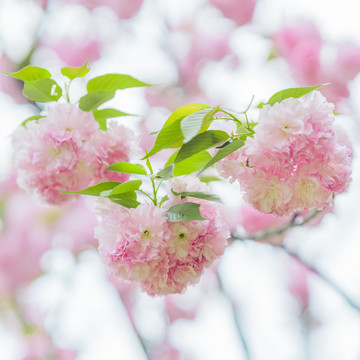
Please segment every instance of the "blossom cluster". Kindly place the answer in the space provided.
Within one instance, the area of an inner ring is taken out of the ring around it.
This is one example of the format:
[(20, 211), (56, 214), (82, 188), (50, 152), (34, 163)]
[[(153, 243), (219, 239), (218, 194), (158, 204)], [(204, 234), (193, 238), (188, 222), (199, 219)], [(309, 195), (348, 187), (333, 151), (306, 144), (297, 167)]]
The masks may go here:
[(254, 128), (255, 134), (253, 138), (248, 138), (244, 146), (217, 164), (218, 171), (231, 182), (238, 180), (245, 194), (246, 200), (259, 211), (281, 216), (288, 215), (297, 211), (313, 209), (322, 209), (332, 203), (333, 196), (346, 190), (350, 181), (350, 164), (352, 156), (351, 148), (346, 144), (346, 140), (336, 133), (333, 125), (334, 117), (333, 113), (334, 107), (316, 90), (300, 98), (288, 98), (271, 106), (266, 104), (261, 110), (258, 123)]
[(92, 113), (83, 111), (74, 105), (68, 104), (57, 104), (49, 108), (47, 116), (36, 121), (28, 121), (25, 125), (18, 128), (12, 138), (15, 156), (15, 165), (17, 169), (19, 186), (28, 191), (35, 190), (42, 200), (50, 204), (60, 204), (67, 200), (74, 195), (63, 194), (59, 191), (76, 191), (106, 180), (125, 181), (129, 178), (129, 174), (116, 173), (105, 170), (110, 164), (123, 161), (128, 161), (131, 155), (136, 151), (135, 138), (132, 130), (116, 123), (109, 123), (107, 132), (100, 129)]
[[(196, 283), (199, 279), (205, 268), (210, 266), (215, 260), (223, 254), (229, 237), (229, 232), (226, 224), (222, 219), (215, 204), (211, 202), (189, 197), (182, 199), (168, 190), (169, 199), (161, 209), (152, 204), (143, 204), (134, 209), (127, 209), (112, 203), (108, 200), (104, 200), (99, 208), (99, 214), (101, 218), (101, 224), (96, 230), (96, 236), (99, 241), (99, 251), (106, 266), (115, 277), (138, 282), (143, 290), (150, 295), (163, 295), (183, 292), (188, 285)], [(200, 214), (207, 219), (203, 221), (170, 222), (166, 217), (165, 210), (176, 204), (184, 203), (189, 201), (200, 204)], [(207, 189), (206, 185), (194, 180), (189, 182), (189, 178), (183, 177), (172, 181), (170, 186), (175, 191)]]

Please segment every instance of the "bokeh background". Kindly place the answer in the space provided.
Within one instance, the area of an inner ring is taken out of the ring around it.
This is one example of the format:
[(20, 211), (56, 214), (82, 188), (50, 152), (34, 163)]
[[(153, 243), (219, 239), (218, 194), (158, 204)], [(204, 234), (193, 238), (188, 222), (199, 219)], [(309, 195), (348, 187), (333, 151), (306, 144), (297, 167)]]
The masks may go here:
[[(75, 80), (72, 90), (73, 99), (80, 96), (89, 78), (109, 72), (128, 74), (155, 85), (148, 89), (130, 89), (118, 93), (110, 105), (133, 115), (120, 120), (136, 131), (142, 148), (150, 149), (155, 137), (148, 134), (159, 129), (169, 114), (182, 105), (197, 101), (241, 111), (246, 108), (254, 95), (254, 105), (266, 100), (276, 91), (290, 87), (329, 83), (321, 91), (336, 106), (337, 124), (346, 132), (353, 147), (353, 180), (347, 193), (339, 196), (321, 220), (260, 242), (248, 240), (234, 242), (214, 268), (207, 271), (197, 285), (189, 288), (185, 294), (153, 298), (140, 292), (136, 286), (109, 278), (98, 256), (93, 231), (97, 221), (91, 199), (83, 199), (61, 207), (48, 207), (17, 187), (10, 136), (25, 118), (46, 110), (45, 105), (31, 103), (22, 94), (22, 83), (0, 73), (0, 360), (74, 359), (85, 360), (107, 359), (196, 360), (360, 360), (360, 248), (359, 203), (360, 47), (359, 6), (356, 0), (329, 1), (315, 0), (0, 0), (0, 72), (12, 72), (30, 64), (47, 68), (61, 85), (65, 80), (60, 73), (61, 66), (80, 66), (88, 60), (91, 71), (86, 78)], [(215, 182), (210, 187), (224, 199), (223, 212), (233, 230), (243, 234), (280, 227), (289, 220), (262, 216), (244, 205), (238, 186)], [(156, 161), (160, 164), (166, 155), (160, 153)]]

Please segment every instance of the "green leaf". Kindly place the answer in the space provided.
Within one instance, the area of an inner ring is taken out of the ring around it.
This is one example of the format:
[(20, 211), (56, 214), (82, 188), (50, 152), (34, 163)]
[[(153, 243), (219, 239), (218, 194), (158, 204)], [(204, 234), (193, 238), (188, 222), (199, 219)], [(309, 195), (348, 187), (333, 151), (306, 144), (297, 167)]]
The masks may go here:
[(156, 178), (164, 180), (168, 180), (174, 176), (174, 164), (172, 164), (168, 166), (161, 170), (156, 174), (153, 176)]
[(202, 192), (184, 192), (178, 193), (171, 189), (172, 193), (176, 196), (180, 196), (181, 198), (182, 199), (186, 197), (190, 197), (202, 199), (210, 201), (221, 202), (221, 200), (219, 196)]
[(110, 199), (120, 200), (121, 199), (131, 199), (135, 200), (137, 199), (137, 195), (135, 191), (130, 191), (128, 192), (120, 193), (108, 196), (105, 197), (108, 197)]
[(164, 202), (168, 200), (169, 200), (169, 199), (168, 195), (166, 195), (162, 197), (160, 203), (159, 202), (159, 207), (161, 207)]
[(151, 150), (143, 159), (147, 158), (166, 148), (170, 148), (180, 140), (184, 139), (183, 138), (180, 127), (180, 119), (177, 119), (176, 121), (161, 129), (155, 141), (154, 147)]
[(134, 164), (126, 162), (121, 162), (110, 165), (106, 170), (119, 172), (133, 174), (147, 175), (147, 171), (146, 170), (142, 165), (138, 164)]
[(240, 148), (245, 144), (244, 140), (236, 139), (228, 143), (225, 147), (221, 148), (211, 160), (203, 167), (198, 175), (208, 168), (213, 165), (217, 162), (234, 152)]
[(138, 190), (142, 183), (142, 181), (140, 180), (133, 180), (122, 183), (118, 185), (114, 188), (110, 190), (106, 190), (102, 192), (101, 191), (101, 196), (109, 197), (115, 195), (123, 193), (132, 192), (130, 191)]
[(61, 70), (62, 75), (72, 80), (76, 78), (80, 78), (85, 76), (90, 70), (90, 69), (91, 68), (87, 67), (88, 61), (86, 61), (85, 64), (80, 67), (63, 67)]
[(115, 95), (115, 91), (113, 90), (100, 90), (102, 91), (92, 92), (87, 94), (80, 98), (79, 103), (79, 108), (84, 111), (88, 111), (89, 112), (95, 110), (102, 104), (112, 99)]
[(215, 108), (209, 108), (197, 111), (185, 117), (181, 121), (181, 130), (184, 137), (184, 143), (188, 142), (196, 136), (201, 131), (204, 126), (208, 127), (211, 123), (211, 119), (214, 114), (219, 110), (219, 106)]
[(56, 101), (60, 98), (62, 94), (62, 90), (56, 82), (52, 79), (46, 78), (41, 79), (32, 81), (25, 81), (23, 91), (23, 95), (33, 101), (40, 102), (45, 102)]
[(107, 182), (103, 182), (98, 184), (94, 186), (88, 187), (88, 188), (76, 191), (60, 191), (63, 193), (69, 193), (86, 195), (97, 196), (101, 196), (102, 192), (111, 190), (117, 186), (122, 183), (118, 182), (109, 181)]
[(151, 85), (138, 80), (133, 77), (129, 75), (117, 74), (105, 74), (107, 75), (102, 75), (94, 78), (88, 81), (87, 86), (87, 92), (109, 91), (114, 91), (123, 89), (136, 87), (151, 86)]
[(21, 80), (25, 82), (32, 81), (34, 81), (42, 79), (47, 79), (51, 78), (51, 74), (45, 69), (40, 67), (32, 66), (27, 66), (16, 72), (12, 73), (3, 72), (5, 74)]
[(169, 222), (184, 222), (189, 221), (198, 220), (202, 221), (207, 219), (201, 216), (199, 208), (200, 208), (200, 204), (190, 202), (186, 202), (184, 203), (178, 204), (173, 206), (165, 212), (165, 216), (166, 215)]
[(208, 183), (214, 181), (221, 181), (223, 180), (219, 178), (214, 176), (202, 176), (204, 177), (200, 177), (200, 181), (206, 183)]
[(167, 180), (175, 176), (187, 175), (202, 168), (204, 166), (210, 161), (212, 157), (210, 155), (207, 151), (203, 151), (192, 156), (176, 164), (171, 164), (167, 166), (156, 174), (156, 178), (159, 178), (163, 180)]
[(114, 118), (122, 116), (134, 116), (134, 115), (119, 111), (119, 110), (108, 108), (110, 109), (94, 110), (93, 113), (94, 117), (97, 122), (99, 123), (100, 127), (100, 129), (106, 131), (107, 129), (107, 119), (110, 118)]
[(280, 102), (285, 99), (293, 97), (294, 98), (299, 98), (327, 84), (322, 84), (318, 85), (309, 87), (305, 87), (291, 88), (280, 91), (276, 93), (270, 98), (266, 104), (273, 106), (276, 102)]
[(177, 155), (179, 150), (176, 151), (171, 155), (167, 161), (164, 166), (166, 167), (167, 166), (173, 163)]
[(189, 142), (183, 145), (180, 149), (174, 161), (175, 164), (186, 159), (187, 158), (198, 153), (208, 149), (228, 139), (229, 135), (226, 132), (218, 130), (209, 130), (197, 135)]
[(99, 120), (119, 117), (124, 116), (135, 116), (135, 115), (127, 113), (115, 109), (107, 108), (109, 109), (95, 110), (94, 109), (93, 114), (96, 120)]
[(209, 105), (201, 103), (195, 103), (191, 104), (188, 104), (177, 109), (171, 114), (165, 123), (163, 127), (170, 125), (170, 124), (179, 119), (182, 119), (187, 116), (200, 110), (204, 109), (211, 108)]
[(110, 200), (115, 203), (124, 207), (129, 208), (136, 208), (136, 207), (141, 204), (136, 200), (128, 198), (126, 199), (118, 199), (110, 197), (109, 198)]
[(47, 117), (43, 115), (35, 115), (33, 116), (32, 116), (24, 120), (21, 124), (23, 126), (25, 126), (27, 122), (35, 120), (35, 121), (40, 119), (41, 118)]
[(186, 175), (194, 172), (200, 169), (204, 166), (211, 160), (211, 156), (207, 151), (203, 151), (192, 156), (176, 164), (174, 168), (173, 175), (176, 176)]
[[(197, 111), (207, 108), (211, 107), (205, 104), (197, 103), (195, 104), (189, 104), (182, 107), (174, 111), (167, 120), (162, 128), (158, 133), (154, 146), (151, 150), (143, 159), (147, 158), (151, 156), (164, 149), (170, 148), (174, 148), (182, 146), (183, 142), (183, 137), (180, 125), (182, 119), (186, 116)], [(206, 131), (206, 125), (202, 130), (202, 131)], [(207, 126), (211, 125), (208, 122)]]

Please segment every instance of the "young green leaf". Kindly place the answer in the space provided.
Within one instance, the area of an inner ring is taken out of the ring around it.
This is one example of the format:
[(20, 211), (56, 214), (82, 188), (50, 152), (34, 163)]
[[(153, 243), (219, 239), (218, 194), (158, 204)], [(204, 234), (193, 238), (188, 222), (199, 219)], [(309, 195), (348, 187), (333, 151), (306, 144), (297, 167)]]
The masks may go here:
[(173, 147), (178, 141), (183, 139), (180, 127), (180, 119), (177, 119), (176, 121), (161, 129), (155, 141), (154, 147), (151, 150), (143, 159), (145, 159), (151, 156), (164, 149)]
[(106, 131), (107, 129), (107, 119), (112, 118), (114, 118), (122, 116), (134, 116), (134, 115), (119, 111), (119, 110), (108, 108), (110, 109), (94, 110), (93, 113), (94, 117), (97, 122), (99, 123), (100, 129)]
[(191, 141), (183, 145), (180, 149), (174, 161), (175, 164), (186, 159), (187, 158), (212, 147), (228, 139), (229, 135), (226, 132), (218, 130), (209, 130), (195, 136)]
[(163, 180), (167, 180), (175, 176), (187, 175), (200, 169), (204, 166), (210, 161), (212, 157), (210, 155), (207, 151), (203, 151), (192, 156), (176, 164), (171, 164), (167, 166), (156, 174), (156, 177)]
[(61, 69), (61, 74), (62, 74), (68, 78), (68, 79), (73, 80), (76, 78), (84, 77), (90, 70), (90, 68), (86, 65), (88, 64), (88, 60), (86, 60), (85, 64), (79, 67), (74, 67), (66, 66)]
[[(195, 104), (189, 104), (179, 108), (172, 113), (165, 123), (161, 130), (159, 131), (153, 148), (143, 159), (147, 158), (166, 148), (173, 148), (180, 147), (183, 143), (183, 137), (180, 125), (181, 121), (184, 117), (189, 115), (195, 112), (207, 108), (211, 107), (205, 104), (197, 103)], [(206, 131), (206, 126), (202, 130), (202, 131)], [(209, 126), (210, 123), (206, 125)]]
[(130, 88), (136, 87), (151, 86), (151, 85), (143, 82), (129, 75), (119, 74), (105, 74), (107, 75), (102, 75), (89, 80), (87, 84), (87, 90), (90, 94), (90, 92), (96, 92), (105, 90), (106, 91), (113, 91)]
[(80, 78), (85, 76), (90, 70), (91, 69), (87, 66), (88, 62), (87, 60), (85, 63), (85, 64), (80, 67), (63, 67), (61, 70), (62, 75), (72, 80), (76, 78)]
[[(120, 193), (112, 195), (106, 196), (107, 192), (103, 192), (105, 197), (108, 197), (110, 199), (117, 199), (115, 200), (124, 199), (132, 199), (136, 200), (137, 199), (137, 195), (135, 191), (130, 191), (128, 192)], [(110, 189), (109, 191), (111, 191)]]
[(119, 117), (124, 116), (134, 116), (134, 115), (127, 113), (115, 109), (107, 108), (109, 109), (95, 110), (94, 109), (93, 114), (96, 120), (101, 120), (106, 119)]
[(89, 112), (95, 110), (102, 104), (112, 99), (115, 95), (115, 91), (113, 90), (100, 90), (102, 91), (92, 92), (87, 94), (80, 98), (79, 103), (79, 107), (81, 110)]
[(164, 180), (168, 180), (174, 176), (174, 164), (170, 164), (172, 165), (167, 166), (154, 175), (155, 178)]
[(119, 194), (130, 192), (136, 190), (138, 190), (142, 183), (142, 181), (140, 180), (133, 180), (122, 183), (118, 185), (114, 188), (110, 190), (103, 191), (100, 196), (104, 196), (108, 197), (113, 196)]
[(23, 95), (33, 101), (40, 102), (47, 102), (56, 101), (60, 98), (62, 94), (62, 90), (56, 82), (52, 79), (46, 78), (41, 79), (32, 81), (25, 81), (23, 91)]
[(119, 198), (119, 199), (111, 197), (109, 197), (110, 200), (115, 203), (124, 207), (129, 208), (136, 208), (136, 207), (141, 204), (136, 200), (128, 198), (124, 199)]
[(51, 78), (51, 74), (45, 69), (40, 67), (32, 66), (27, 66), (16, 72), (12, 73), (3, 72), (5, 73), (4, 74), (8, 75), (23, 81), (25, 82), (38, 80), (43, 79)]
[(205, 131), (204, 127), (208, 128), (212, 121), (211, 120), (212, 116), (219, 110), (219, 106), (215, 108), (209, 108), (197, 111), (185, 117), (181, 120), (181, 130), (184, 137), (184, 143), (188, 142), (192, 139), (200, 132)]
[(173, 175), (176, 176), (186, 175), (194, 172), (200, 169), (208, 163), (211, 159), (212, 158), (210, 154), (206, 151), (202, 151), (178, 163), (176, 163), (174, 168)]
[(169, 199), (168, 195), (166, 195), (162, 197), (159, 203), (159, 207), (161, 207), (164, 202), (168, 200), (169, 200)]
[(177, 155), (179, 150), (176, 151), (171, 155), (167, 161), (164, 166), (166, 167), (167, 166), (173, 163), (175, 158), (176, 158)]
[(211, 108), (209, 105), (201, 103), (194, 103), (192, 104), (188, 104), (181, 107), (175, 110), (169, 117), (165, 123), (163, 127), (167, 126), (179, 119), (182, 119), (187, 116), (198, 111), (205, 109), (209, 109)]
[(184, 203), (178, 204), (173, 206), (166, 211), (165, 210), (165, 215), (166, 215), (169, 222), (184, 222), (189, 221), (198, 220), (202, 221), (207, 219), (201, 216), (199, 208), (200, 208), (200, 204), (190, 202), (186, 202)]
[(106, 170), (119, 172), (126, 173), (134, 174), (147, 175), (147, 171), (146, 170), (142, 165), (138, 164), (134, 164), (126, 162), (121, 162), (110, 165)]
[(273, 106), (276, 102), (280, 102), (285, 99), (293, 97), (294, 98), (299, 98), (327, 84), (322, 84), (318, 85), (309, 87), (302, 87), (285, 89), (280, 91), (276, 93), (270, 98), (266, 104)]
[(181, 198), (182, 199), (186, 197), (190, 197), (202, 199), (210, 201), (221, 202), (221, 200), (219, 196), (202, 192), (184, 192), (178, 193), (171, 189), (172, 193), (176, 196), (180, 196)]
[(223, 180), (219, 178), (214, 176), (204, 176), (199, 178), (201, 182), (208, 183), (214, 181), (221, 181)]
[(137, 194), (133, 191), (128, 191), (130, 192), (125, 192), (112, 195), (107, 197), (113, 202), (128, 208), (135, 208), (140, 204), (137, 200)]
[(62, 193), (67, 193), (78, 194), (96, 196), (101, 196), (101, 194), (105, 191), (110, 191), (122, 183), (118, 182), (109, 181), (107, 182), (103, 182), (98, 184), (94, 186), (88, 187), (88, 188), (76, 191), (62, 191)]
[(36, 121), (40, 119), (41, 118), (47, 117), (43, 115), (35, 115), (33, 116), (32, 116), (24, 120), (21, 124), (23, 126), (25, 126), (27, 122), (32, 121), (36, 120), (34, 121)]
[(244, 140), (236, 139), (231, 142), (230, 142), (224, 147), (219, 150), (216, 154), (201, 170), (198, 175), (217, 162), (234, 152), (240, 148), (245, 144)]

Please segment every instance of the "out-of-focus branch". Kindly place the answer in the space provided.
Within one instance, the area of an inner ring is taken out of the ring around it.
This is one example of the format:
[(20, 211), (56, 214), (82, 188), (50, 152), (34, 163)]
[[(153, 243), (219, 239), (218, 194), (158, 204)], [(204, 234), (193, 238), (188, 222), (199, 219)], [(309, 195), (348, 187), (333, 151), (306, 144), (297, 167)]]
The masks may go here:
[[(273, 236), (280, 235), (284, 233), (288, 230), (292, 228), (302, 226), (304, 225), (316, 217), (320, 212), (316, 210), (308, 216), (304, 218), (300, 221), (297, 221), (299, 215), (295, 214), (291, 221), (287, 224), (281, 227), (274, 229), (257, 232), (253, 234), (247, 234), (242, 236), (235, 234), (231, 235), (230, 241), (234, 241), (238, 240), (243, 241), (247, 240), (260, 241)], [(306, 260), (301, 257), (287, 248), (283, 245), (276, 245), (269, 243), (267, 244), (275, 246), (281, 249), (293, 258), (297, 260), (310, 270), (325, 282), (345, 299), (348, 304), (355, 309), (360, 312), (360, 305), (356, 304), (336, 283), (316, 268)]]
[(250, 354), (245, 335), (244, 335), (240, 322), (239, 322), (237, 306), (236, 305), (230, 294), (229, 294), (224, 286), (223, 282), (220, 275), (218, 271), (217, 270), (216, 274), (219, 286), (221, 291), (224, 296), (228, 301), (231, 307), (233, 320), (234, 322), (238, 337), (244, 351), (247, 360), (250, 360), (251, 358)]

